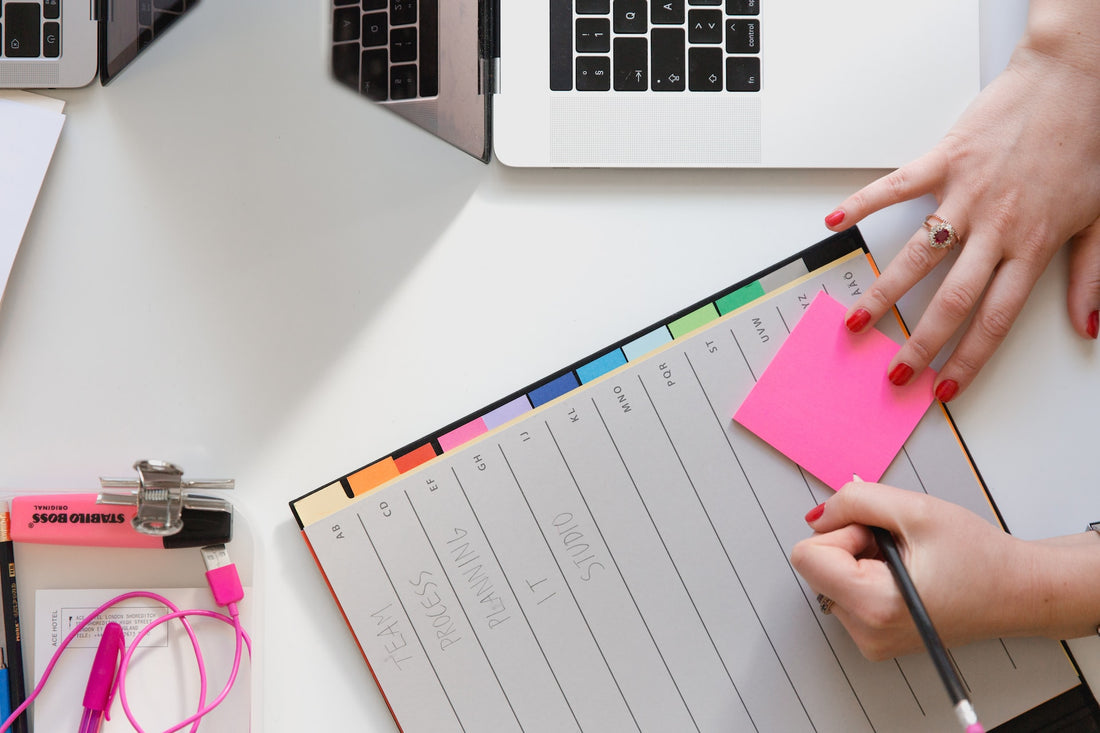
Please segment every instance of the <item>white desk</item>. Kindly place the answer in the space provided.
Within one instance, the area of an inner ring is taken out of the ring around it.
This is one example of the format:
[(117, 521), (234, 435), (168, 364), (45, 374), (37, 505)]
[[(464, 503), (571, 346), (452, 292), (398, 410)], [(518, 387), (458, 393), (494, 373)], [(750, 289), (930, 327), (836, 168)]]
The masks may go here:
[[(880, 171), (545, 171), (483, 166), (338, 87), (327, 78), (325, 1), (242, 0), (203, 4), (111, 85), (56, 93), (68, 101), (65, 130), (0, 308), (0, 489), (95, 488), (97, 475), (124, 475), (137, 457), (176, 461), (193, 477), (236, 477), (239, 503), (255, 525), (262, 563), (264, 731), (395, 729), (288, 511), (286, 502), (824, 237), (823, 215)], [(980, 379), (951, 409), (1011, 528), (1027, 536), (1074, 532), (1100, 517), (1094, 430), (1100, 406), (1100, 350), (1071, 333), (1064, 309), (1065, 258), (1045, 274), (1012, 334)], [(862, 229), (880, 262), (888, 261), (935, 203), (923, 200), (876, 215)], [(1016, 0), (1004, 17), (985, 14), (987, 77), (1001, 67), (1022, 23), (1025, 2)], [(902, 304), (910, 319), (921, 310), (929, 287)], [(1083, 657), (1100, 659), (1087, 641)]]

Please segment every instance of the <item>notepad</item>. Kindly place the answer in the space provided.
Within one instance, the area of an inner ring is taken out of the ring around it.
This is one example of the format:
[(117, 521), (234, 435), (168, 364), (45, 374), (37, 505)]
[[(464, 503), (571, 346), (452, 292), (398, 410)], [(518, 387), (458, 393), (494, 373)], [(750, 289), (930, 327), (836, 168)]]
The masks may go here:
[(900, 345), (875, 328), (853, 335), (843, 324), (847, 308), (824, 292), (817, 295), (733, 418), (836, 490), (857, 475), (872, 482), (879, 480), (932, 402), (935, 372), (927, 368), (905, 387), (895, 386), (887, 379), (888, 367)]
[(17, 252), (51, 159), (64, 121), (63, 102), (18, 90), (0, 90), (0, 167), (0, 299), (3, 294)]
[[(464, 731), (774, 731), (782, 733), (888, 730), (897, 733), (950, 730), (957, 724), (929, 658), (923, 653), (880, 663), (867, 662), (834, 616), (822, 616), (812, 591), (788, 563), (790, 549), (810, 533), (802, 516), (833, 490), (731, 419), (820, 291), (851, 304), (875, 276), (858, 232), (849, 229), (479, 411), (296, 499), (290, 505), (398, 724), (405, 733)], [(1059, 644), (1042, 638), (982, 641), (952, 651), (984, 721), (995, 725), (1081, 683)], [(882, 477), (888, 483), (955, 501), (994, 522), (992, 507), (944, 413), (927, 410)]]

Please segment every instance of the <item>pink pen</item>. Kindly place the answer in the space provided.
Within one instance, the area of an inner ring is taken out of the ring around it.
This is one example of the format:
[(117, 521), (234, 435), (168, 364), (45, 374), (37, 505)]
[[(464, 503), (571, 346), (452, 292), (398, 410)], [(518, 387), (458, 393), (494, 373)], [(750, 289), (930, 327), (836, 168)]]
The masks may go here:
[(101, 721), (107, 714), (116, 684), (115, 676), (125, 644), (122, 628), (118, 623), (110, 622), (105, 626), (92, 666), (83, 701), (84, 709), (78, 733), (98, 733)]

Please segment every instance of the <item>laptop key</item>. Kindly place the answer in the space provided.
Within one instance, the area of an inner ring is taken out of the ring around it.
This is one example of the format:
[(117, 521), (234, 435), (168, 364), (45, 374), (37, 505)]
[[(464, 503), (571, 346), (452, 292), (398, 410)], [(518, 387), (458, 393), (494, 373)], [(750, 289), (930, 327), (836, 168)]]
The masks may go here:
[(353, 43), (337, 44), (332, 46), (332, 69), (334, 77), (340, 82), (358, 91), (359, 81), (360, 54), (358, 44)]
[(388, 57), (388, 49), (382, 48), (362, 51), (359, 84), (359, 92), (373, 101), (387, 101), (389, 92)]
[(418, 90), (417, 79), (417, 69), (414, 63), (391, 66), (390, 99), (395, 100), (415, 98)]
[(9, 2), (4, 5), (4, 55), (17, 58), (38, 57), (41, 52), (41, 16), (40, 7), (37, 3)]
[(60, 22), (44, 22), (43, 29), (43, 55), (47, 58), (59, 58), (61, 50), (60, 27)]
[(611, 86), (611, 79), (610, 58), (603, 56), (593, 56), (587, 57), (581, 56), (576, 59), (577, 85), (578, 91), (609, 91)]
[(653, 0), (651, 7), (651, 22), (655, 25), (665, 24), (666, 25), (680, 25), (684, 23), (684, 0)]
[(576, 49), (578, 53), (608, 53), (610, 49), (610, 20), (602, 18), (581, 18), (576, 21)]
[(571, 0), (550, 0), (549, 49), (550, 58), (549, 79), (550, 89), (554, 91), (570, 91), (573, 87), (573, 9)]
[(726, 0), (726, 11), (727, 15), (752, 15), (754, 16), (759, 14), (759, 0)]
[(364, 12), (384, 10), (388, 7), (388, 0), (362, 0), (361, 7)]
[(726, 61), (726, 90), (732, 92), (755, 92), (760, 90), (760, 57), (728, 57)]
[(392, 25), (407, 25), (415, 23), (417, 19), (417, 8), (415, 0), (391, 0), (390, 9), (390, 20)]
[(43, 0), (43, 17), (48, 20), (58, 20), (60, 17), (60, 0)]
[(613, 21), (615, 34), (645, 34), (648, 29), (648, 19), (647, 8), (645, 0), (614, 0)]
[(389, 39), (389, 30), (387, 16), (383, 11), (382, 13), (369, 13), (362, 16), (362, 45), (365, 47), (386, 46)]
[(726, 51), (730, 54), (743, 54), (758, 53), (760, 49), (759, 21), (754, 20), (728, 19), (726, 23)]
[(438, 0), (422, 0), (420, 7), (419, 34), (419, 53), (420, 97), (432, 97), (438, 95)]
[(416, 61), (417, 45), (417, 33), (415, 27), (405, 27), (391, 30), (390, 37), (390, 59), (392, 63), (399, 63)]
[(723, 61), (724, 55), (721, 48), (715, 47), (700, 47), (698, 48), (690, 48), (688, 52), (688, 69), (689, 87), (690, 91), (712, 92), (723, 91)]
[(689, 4), (695, 6), (718, 6), (722, 4), (722, 0), (689, 0)]
[(358, 8), (352, 7), (339, 7), (333, 13), (333, 43), (356, 40), (359, 38), (360, 28), (360, 14)]
[(685, 77), (685, 34), (683, 28), (655, 28), (651, 34), (651, 59), (652, 77), (651, 86), (653, 91), (682, 91), (686, 88)]
[(610, 0), (576, 0), (576, 12), (580, 15), (607, 15), (610, 11)]
[(649, 86), (648, 73), (648, 43), (645, 37), (625, 37), (614, 39), (614, 51), (613, 55), (614, 71), (614, 90), (619, 91), (647, 91)]
[(690, 44), (722, 44), (723, 30), (723, 18), (720, 10), (697, 10), (693, 9), (688, 12), (688, 40)]

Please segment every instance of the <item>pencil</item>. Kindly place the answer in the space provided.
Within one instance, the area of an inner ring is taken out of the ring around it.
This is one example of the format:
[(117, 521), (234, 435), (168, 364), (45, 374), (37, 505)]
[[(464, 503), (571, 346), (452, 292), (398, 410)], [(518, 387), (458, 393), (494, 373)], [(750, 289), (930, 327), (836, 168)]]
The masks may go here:
[[(10, 536), (9, 526), (10, 516), (8, 503), (0, 500), (0, 577), (0, 590), (2, 594), (3, 615), (8, 665), (8, 686), (10, 694), (10, 709), (14, 710), (24, 703), (26, 695), (23, 666), (23, 659), (13, 543)], [(10, 729), (13, 733), (28, 733), (28, 716), (25, 710), (13, 723)]]
[[(0, 692), (9, 686), (9, 677), (4, 650), (0, 647)], [(0, 694), (0, 721), (6, 721), (11, 713), (10, 699), (8, 695)]]
[[(960, 724), (966, 733), (984, 733), (984, 728), (978, 720), (976, 712), (967, 695), (957, 670), (951, 661), (910, 576), (903, 562), (894, 538), (890, 532), (880, 527), (869, 527), (896, 582), (913, 620), (951, 701)], [(862, 483), (861, 477), (853, 475), (853, 479)]]

